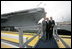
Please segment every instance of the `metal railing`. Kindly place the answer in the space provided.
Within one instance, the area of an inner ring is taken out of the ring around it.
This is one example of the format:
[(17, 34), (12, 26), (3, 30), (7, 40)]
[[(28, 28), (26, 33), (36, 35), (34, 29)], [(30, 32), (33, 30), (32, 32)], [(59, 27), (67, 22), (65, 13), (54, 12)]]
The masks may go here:
[(57, 32), (57, 26), (54, 26), (53, 31), (53, 35), (57, 42), (58, 41), (60, 40), (66, 48), (71, 48), (65, 41), (61, 39), (61, 36), (60, 38)]
[[(26, 27), (17, 27), (16, 29), (18, 30), (20, 33), (19, 33), (19, 46), (20, 46), (20, 48), (28, 48), (29, 46), (28, 44), (29, 44), (29, 42), (31, 42), (33, 39), (42, 33), (40, 33), (42, 30), (41, 30), (41, 27), (39, 25), (38, 26), (28, 26), (27, 28), (29, 27), (29, 28), (31, 28), (30, 30), (37, 30), (37, 34), (33, 36), (31, 39), (28, 40), (26, 40), (26, 42), (25, 43), (23, 43), (23, 31), (27, 30)], [(66, 42), (64, 40), (61, 39), (61, 37), (59, 37), (59, 35), (57, 34), (57, 25), (56, 26), (54, 26), (54, 28), (53, 28), (53, 35), (56, 40), (60, 40), (66, 48), (72, 48), (68, 44), (66, 44)], [(34, 28), (32, 29), (32, 27)], [(28, 29), (29, 30), (29, 29)]]
[[(29, 47), (28, 43), (32, 41), (33, 39), (39, 35), (41, 31), (39, 26), (41, 25), (36, 25), (38, 26), (33, 26), (21, 27), (15, 27), (15, 30), (16, 28), (19, 32), (19, 47), (22, 48), (28, 48)], [(23, 43), (23, 31), (25, 31), (26, 30), (37, 30), (37, 34), (33, 36), (33, 37), (28, 40), (27, 39), (25, 43)], [(27, 29), (28, 27), (32, 29)]]

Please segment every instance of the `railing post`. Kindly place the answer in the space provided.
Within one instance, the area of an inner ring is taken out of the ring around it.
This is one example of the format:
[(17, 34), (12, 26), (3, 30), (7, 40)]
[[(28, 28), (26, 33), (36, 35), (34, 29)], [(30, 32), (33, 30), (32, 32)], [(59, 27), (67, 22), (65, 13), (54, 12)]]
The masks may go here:
[(19, 27), (15, 27), (15, 29), (17, 29), (19, 33), (19, 48), (26, 48), (28, 46), (24, 45), (24, 42), (28, 41), (27, 40), (27, 39), (26, 37), (23, 43), (23, 38), (24, 32), (23, 34), (23, 29)]
[(20, 29), (22, 28), (18, 28), (19, 34), (19, 47), (22, 48), (23, 48), (23, 30)]

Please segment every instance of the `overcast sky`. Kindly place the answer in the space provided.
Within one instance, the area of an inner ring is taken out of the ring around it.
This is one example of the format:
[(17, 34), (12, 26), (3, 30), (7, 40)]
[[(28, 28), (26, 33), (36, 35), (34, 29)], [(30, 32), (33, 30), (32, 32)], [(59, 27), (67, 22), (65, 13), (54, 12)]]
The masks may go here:
[(71, 21), (71, 1), (1, 1), (1, 14), (10, 13), (11, 12), (23, 10), (34, 8), (41, 7), (45, 8), (46, 13), (47, 12), (46, 16), (48, 17), (52, 16), (53, 18), (56, 22), (65, 21)]

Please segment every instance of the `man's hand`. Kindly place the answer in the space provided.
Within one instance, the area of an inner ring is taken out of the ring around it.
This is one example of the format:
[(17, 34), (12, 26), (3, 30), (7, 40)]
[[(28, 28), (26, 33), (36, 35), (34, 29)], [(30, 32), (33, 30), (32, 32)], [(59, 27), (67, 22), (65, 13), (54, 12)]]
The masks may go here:
[(54, 24), (51, 25), (54, 26)]
[(52, 28), (49, 29), (52, 30)]

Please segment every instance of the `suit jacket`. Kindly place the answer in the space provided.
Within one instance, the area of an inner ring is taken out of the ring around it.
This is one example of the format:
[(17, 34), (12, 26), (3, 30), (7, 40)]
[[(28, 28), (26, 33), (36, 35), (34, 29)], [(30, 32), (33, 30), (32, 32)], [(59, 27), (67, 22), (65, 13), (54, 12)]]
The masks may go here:
[(42, 22), (42, 30), (45, 31), (46, 31), (46, 21), (44, 19)]
[(46, 22), (46, 31), (49, 31), (50, 29), (50, 21)]
[(55, 21), (53, 20), (51, 21), (50, 19), (50, 28), (54, 29), (53, 28), (55, 24)]

